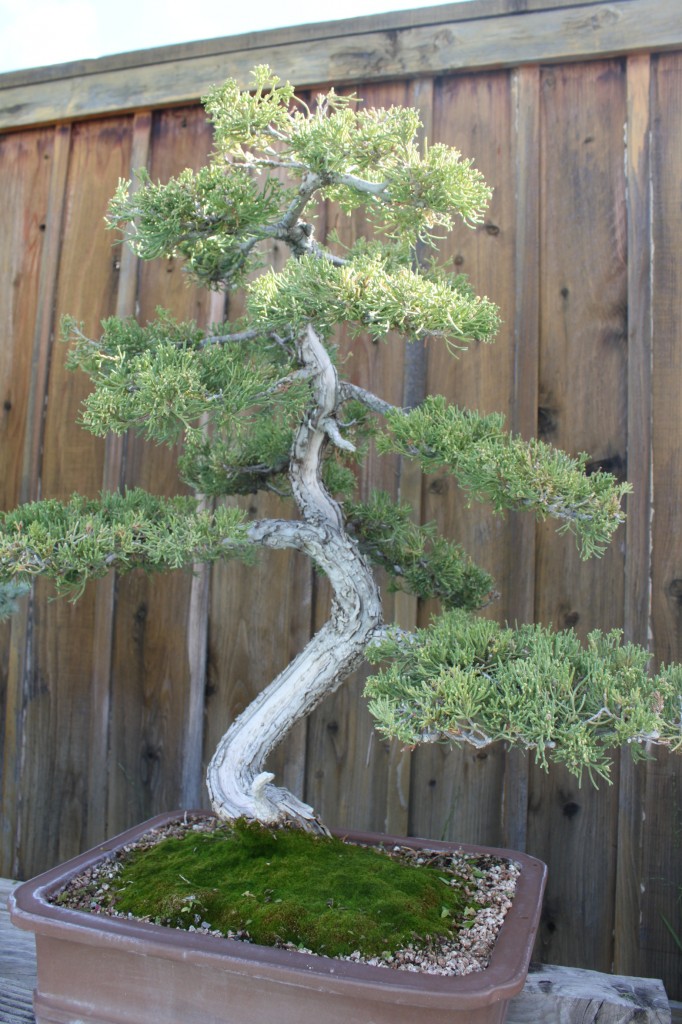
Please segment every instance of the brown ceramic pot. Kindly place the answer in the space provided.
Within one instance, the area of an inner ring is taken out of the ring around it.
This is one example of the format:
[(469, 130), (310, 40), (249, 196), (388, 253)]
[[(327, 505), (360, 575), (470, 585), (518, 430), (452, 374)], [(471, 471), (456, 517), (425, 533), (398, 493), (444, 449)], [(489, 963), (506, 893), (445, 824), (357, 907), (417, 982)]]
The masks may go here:
[(503, 1024), (510, 999), (523, 988), (539, 918), (547, 868), (538, 860), (516, 852), (362, 833), (341, 833), (348, 838), (363, 842), (396, 842), (416, 848), (495, 854), (515, 860), (522, 868), (514, 901), (502, 927), (489, 967), (483, 972), (455, 978), (396, 971), (180, 931), (133, 920), (93, 915), (52, 905), (45, 899), (71, 877), (145, 832), (180, 816), (178, 812), (157, 817), (18, 887), (9, 899), (12, 923), (35, 933), (38, 971), (34, 1002), (37, 1024), (250, 1024), (444, 1024)]

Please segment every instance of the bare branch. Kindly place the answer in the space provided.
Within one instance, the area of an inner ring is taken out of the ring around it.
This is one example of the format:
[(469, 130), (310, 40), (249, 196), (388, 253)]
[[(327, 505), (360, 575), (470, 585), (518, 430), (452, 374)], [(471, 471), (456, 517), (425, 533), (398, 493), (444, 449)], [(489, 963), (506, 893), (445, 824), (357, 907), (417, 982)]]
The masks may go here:
[(339, 390), (341, 401), (357, 400), (373, 411), (383, 415), (393, 412), (400, 411), (400, 407), (395, 406), (385, 401), (373, 393), (349, 382), (339, 382)]

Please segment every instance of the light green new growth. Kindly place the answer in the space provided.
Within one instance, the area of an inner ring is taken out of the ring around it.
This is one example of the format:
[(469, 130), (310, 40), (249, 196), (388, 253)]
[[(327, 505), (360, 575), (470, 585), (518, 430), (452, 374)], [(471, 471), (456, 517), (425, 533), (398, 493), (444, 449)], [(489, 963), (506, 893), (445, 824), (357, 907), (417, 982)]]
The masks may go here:
[[(380, 493), (360, 503), (356, 470), (374, 440), (378, 454), (415, 458), (425, 472), (451, 472), (471, 499), (488, 502), (494, 510), (525, 509), (574, 533), (583, 557), (601, 553), (624, 518), (620, 502), (630, 487), (601, 472), (588, 474), (587, 456), (571, 457), (538, 440), (525, 441), (505, 431), (503, 417), (458, 409), (435, 395), (408, 412), (351, 383), (354, 362), (337, 357), (334, 336), (340, 324), (376, 340), (436, 338), (453, 353), (492, 339), (500, 322), (497, 307), (436, 259), (440, 234), (480, 224), (492, 192), (472, 163), (449, 146), (418, 144), (419, 116), (411, 109), (368, 110), (331, 90), (309, 107), (265, 65), (255, 68), (250, 93), (231, 80), (212, 90), (204, 102), (214, 130), (214, 151), (207, 166), (159, 183), (140, 171), (136, 189), (122, 180), (111, 203), (107, 223), (126, 232), (133, 249), (142, 259), (181, 258), (190, 278), (209, 288), (245, 287), (245, 317), (207, 328), (177, 321), (162, 309), (147, 326), (113, 317), (104, 320), (100, 339), (90, 339), (76, 321), (67, 317), (63, 333), (73, 344), (68, 364), (89, 374), (94, 386), (83, 407), (82, 422), (95, 435), (133, 431), (158, 444), (180, 446), (179, 477), (198, 493), (214, 498), (266, 489), (297, 500), (300, 519), (251, 521), (234, 508), (200, 512), (193, 498), (161, 499), (139, 491), (59, 502), (46, 500), (0, 515), (0, 585), (48, 575), (60, 590), (80, 594), (87, 580), (115, 570), (163, 571), (223, 557), (249, 557), (255, 544), (298, 547), (317, 559), (312, 537), (325, 516), (326, 542), (338, 532), (362, 580), (369, 560), (387, 572), (395, 586), (453, 609), (414, 637), (395, 631), (371, 650), (372, 660), (393, 660), (367, 686), (380, 729), (410, 744), (435, 738), (482, 743), (498, 739), (535, 751), (539, 761), (560, 760), (576, 772), (608, 773), (608, 745), (654, 740), (679, 747), (682, 674), (676, 667), (649, 677), (647, 652), (621, 643), (618, 634), (592, 634), (585, 649), (572, 633), (554, 633), (537, 626), (506, 630), (467, 614), (492, 600), (492, 579), (432, 525), (416, 526), (407, 507)], [(331, 201), (348, 214), (361, 206), (373, 235), (345, 248), (334, 234), (318, 240), (315, 230), (318, 210)], [(262, 268), (274, 242), (290, 253), (281, 270)], [(376, 636), (379, 612), (362, 637)], [(320, 464), (309, 459), (313, 435)], [(337, 509), (323, 488), (344, 502)], [(306, 487), (318, 496), (307, 504)], [(433, 259), (423, 260), (424, 242)]]

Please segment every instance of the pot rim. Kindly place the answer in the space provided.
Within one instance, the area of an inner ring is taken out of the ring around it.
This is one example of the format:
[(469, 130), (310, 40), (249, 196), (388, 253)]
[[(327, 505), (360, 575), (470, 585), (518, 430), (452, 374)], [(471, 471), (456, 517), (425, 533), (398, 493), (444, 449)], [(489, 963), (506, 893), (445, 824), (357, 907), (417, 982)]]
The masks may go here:
[(464, 852), (506, 858), (521, 865), (515, 896), (499, 934), (486, 970), (462, 976), (444, 976), (402, 971), (189, 932), (138, 920), (99, 915), (50, 904), (47, 898), (73, 876), (103, 860), (112, 858), (117, 851), (146, 833), (179, 818), (210, 815), (203, 809), (162, 813), (19, 885), (8, 898), (13, 924), (36, 933), (104, 947), (114, 945), (119, 949), (148, 954), (206, 964), (220, 964), (225, 971), (236, 973), (249, 963), (252, 975), (335, 993), (350, 983), (359, 991), (372, 988), (374, 998), (394, 1002), (401, 1001), (408, 992), (417, 998), (421, 992), (428, 1000), (428, 1005), (446, 1007), (454, 995), (471, 1000), (471, 1008), (513, 998), (524, 985), (539, 919), (547, 871), (545, 864), (530, 855), (505, 849), (349, 830), (332, 830), (337, 837), (365, 844), (403, 845), (415, 849)]

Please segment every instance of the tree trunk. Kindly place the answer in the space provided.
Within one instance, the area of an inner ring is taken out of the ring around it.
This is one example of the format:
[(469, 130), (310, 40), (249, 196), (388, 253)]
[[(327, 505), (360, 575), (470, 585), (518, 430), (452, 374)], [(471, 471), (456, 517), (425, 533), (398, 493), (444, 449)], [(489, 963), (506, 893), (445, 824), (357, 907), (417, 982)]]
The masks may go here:
[(208, 768), (207, 783), (213, 809), (221, 818), (247, 817), (269, 822), (290, 818), (311, 829), (320, 828), (312, 809), (286, 790), (272, 785), (273, 775), (262, 770), (267, 756), (290, 728), (337, 688), (363, 659), (366, 648), (381, 624), (381, 605), (378, 587), (371, 571), (353, 539), (346, 534), (341, 509), (324, 488), (320, 474), (322, 455), (330, 437), (342, 444), (335, 417), (339, 397), (337, 376), (329, 355), (310, 325), (298, 341), (299, 358), (312, 379), (313, 404), (294, 436), (289, 479), (303, 520), (267, 520), (253, 523), (250, 530), (252, 542), (275, 548), (296, 548), (308, 554), (329, 579), (334, 592), (330, 619), (282, 673), (245, 709), (222, 738)]

